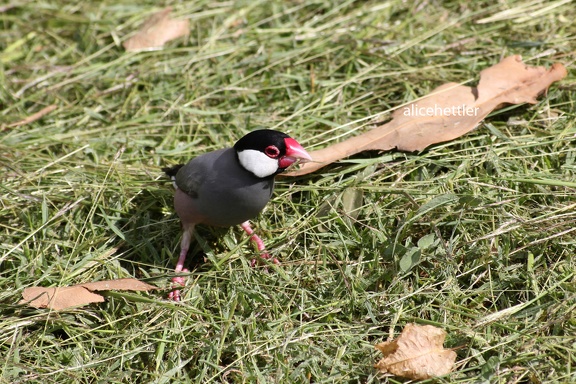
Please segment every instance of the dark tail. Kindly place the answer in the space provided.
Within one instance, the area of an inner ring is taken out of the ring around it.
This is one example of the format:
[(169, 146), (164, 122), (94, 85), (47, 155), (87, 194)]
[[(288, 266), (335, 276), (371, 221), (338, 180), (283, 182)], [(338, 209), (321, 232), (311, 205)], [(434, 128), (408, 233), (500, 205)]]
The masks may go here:
[(171, 167), (166, 167), (162, 168), (163, 173), (164, 172), (172, 179), (176, 176), (177, 172), (185, 165), (183, 164), (179, 164)]

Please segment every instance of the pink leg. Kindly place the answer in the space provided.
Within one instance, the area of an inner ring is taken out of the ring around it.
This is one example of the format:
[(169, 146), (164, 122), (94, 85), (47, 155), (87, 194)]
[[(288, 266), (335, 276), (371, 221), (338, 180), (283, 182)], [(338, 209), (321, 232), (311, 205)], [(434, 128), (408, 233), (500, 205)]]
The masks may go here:
[[(188, 272), (188, 270), (184, 268), (184, 264), (191, 242), (194, 229), (194, 224), (190, 225), (184, 225), (182, 238), (181, 243), (181, 248), (179, 258), (176, 265), (175, 270), (176, 273), (183, 272)], [(181, 301), (180, 291), (177, 289), (169, 293), (168, 298), (175, 301)], [(185, 277), (178, 276), (173, 278), (172, 281), (175, 285), (185, 286)]]
[[(260, 237), (257, 234), (256, 235), (251, 227), (249, 220), (241, 224), (242, 229), (249, 235), (251, 239), (256, 245), (258, 250), (261, 254), (259, 255), (264, 259), (270, 259), (271, 257), (266, 251), (264, 243)], [(272, 261), (275, 264), (280, 264), (277, 258), (273, 258)], [(251, 260), (251, 265), (254, 267), (256, 264), (256, 259)]]

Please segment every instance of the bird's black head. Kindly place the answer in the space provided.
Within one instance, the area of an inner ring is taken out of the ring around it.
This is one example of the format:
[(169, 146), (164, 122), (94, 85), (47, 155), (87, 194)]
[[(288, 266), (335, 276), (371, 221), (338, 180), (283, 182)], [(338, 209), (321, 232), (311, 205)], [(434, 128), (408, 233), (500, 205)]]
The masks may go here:
[(305, 161), (313, 160), (300, 144), (289, 136), (281, 132), (273, 130), (263, 129), (250, 132), (235, 143), (234, 148), (238, 155), (238, 159), (243, 168), (261, 178), (271, 177), (283, 171), (298, 160)]

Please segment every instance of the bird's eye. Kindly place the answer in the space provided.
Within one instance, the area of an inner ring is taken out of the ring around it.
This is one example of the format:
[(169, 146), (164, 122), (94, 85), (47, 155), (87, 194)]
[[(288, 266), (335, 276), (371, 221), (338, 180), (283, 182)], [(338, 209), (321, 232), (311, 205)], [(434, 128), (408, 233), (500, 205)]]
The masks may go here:
[(273, 158), (277, 158), (280, 152), (278, 148), (276, 146), (272, 145), (269, 146), (264, 149), (264, 152), (268, 157)]

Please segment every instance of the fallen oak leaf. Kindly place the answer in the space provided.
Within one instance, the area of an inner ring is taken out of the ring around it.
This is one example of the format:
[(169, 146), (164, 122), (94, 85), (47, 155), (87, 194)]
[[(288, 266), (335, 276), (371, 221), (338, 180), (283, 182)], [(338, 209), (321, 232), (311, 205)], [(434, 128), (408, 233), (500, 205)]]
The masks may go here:
[(126, 278), (122, 279), (108, 280), (86, 283), (78, 284), (92, 291), (116, 290), (133, 291), (145, 291), (157, 289), (158, 288), (154, 286), (133, 278)]
[(404, 151), (421, 151), (430, 145), (455, 139), (474, 129), (489, 113), (507, 104), (536, 103), (536, 97), (546, 91), (551, 84), (564, 78), (567, 74), (566, 68), (561, 63), (555, 63), (548, 71), (543, 67), (531, 67), (522, 62), (521, 56), (515, 55), (504, 58), (500, 63), (481, 71), (478, 87), (471, 87), (453, 83), (444, 84), (434, 90), (430, 95), (400, 108), (392, 113), (392, 120), (360, 135), (322, 149), (309, 152), (314, 161), (305, 163), (298, 169), (284, 174), (288, 176), (297, 176), (310, 173), (336, 161), (366, 150), (390, 150), (395, 148)]
[(55, 310), (60, 310), (73, 307), (77, 307), (93, 303), (104, 302), (104, 297), (91, 291), (84, 287), (78, 286), (54, 287), (47, 288), (43, 287), (30, 287), (25, 289), (22, 294), (23, 299), (18, 304), (26, 304), (29, 306), (37, 308), (49, 308)]
[(133, 36), (123, 43), (124, 48), (129, 52), (136, 52), (150, 50), (156, 50), (161, 49), (164, 44), (169, 41), (188, 34), (189, 32), (189, 20), (177, 20), (169, 18), (173, 7), (168, 7), (163, 10), (154, 14), (144, 22), (139, 31)]
[(423, 380), (438, 376), (446, 375), (452, 371), (456, 358), (456, 353), (452, 350), (442, 348), (447, 333), (439, 328), (429, 325), (421, 326), (409, 322), (403, 330), (401, 334), (397, 339), (377, 344), (375, 347), (385, 355), (374, 367), (383, 373), (391, 373), (398, 376), (416, 380)]
[(61, 287), (31, 287), (24, 289), (22, 295), (23, 299), (18, 303), (28, 305), (37, 308), (49, 308), (55, 310), (59, 310), (86, 305), (92, 303), (104, 302), (104, 296), (93, 292), (112, 290), (135, 291), (146, 291), (158, 288), (151, 285), (132, 278), (109, 280), (87, 283)]

